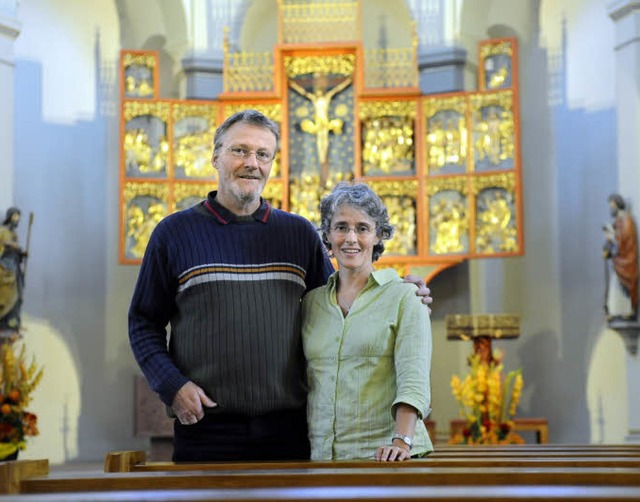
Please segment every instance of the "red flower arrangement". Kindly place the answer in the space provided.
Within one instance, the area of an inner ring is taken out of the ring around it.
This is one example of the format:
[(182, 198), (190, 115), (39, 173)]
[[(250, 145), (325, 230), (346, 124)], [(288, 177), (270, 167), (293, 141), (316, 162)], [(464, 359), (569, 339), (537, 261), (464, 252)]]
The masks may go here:
[(32, 398), (32, 394), (42, 378), (43, 372), (33, 357), (29, 364), (26, 363), (25, 345), (21, 343), (19, 348), (8, 342), (3, 342), (0, 347), (0, 459), (3, 459), (26, 447), (26, 436), (38, 436), (37, 419), (36, 415), (26, 410)]
[(466, 419), (466, 426), (461, 432), (451, 439), (449, 443), (474, 445), (481, 444), (524, 444), (524, 439), (513, 431), (513, 419), (521, 395), (523, 384), (521, 370), (510, 371), (503, 379), (502, 372), (503, 366), (501, 362), (502, 356), (497, 350), (489, 360), (483, 360), (480, 354), (474, 354), (469, 357), (470, 372), (462, 381), (458, 375), (453, 375), (451, 382), (453, 394), (460, 406), (460, 415)]

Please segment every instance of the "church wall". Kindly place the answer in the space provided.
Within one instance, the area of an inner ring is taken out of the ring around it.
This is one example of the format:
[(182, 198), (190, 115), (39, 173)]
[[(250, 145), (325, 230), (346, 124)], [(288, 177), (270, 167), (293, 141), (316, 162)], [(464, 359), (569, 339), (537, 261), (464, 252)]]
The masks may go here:
[[(541, 29), (548, 56), (554, 63), (550, 102), (554, 139), (553, 156), (560, 241), (558, 249), (560, 294), (558, 307), (562, 318), (558, 350), (554, 353), (550, 351), (539, 361), (551, 366), (550, 372), (540, 374), (538, 396), (545, 397), (544, 380), (556, 373), (557, 377), (547, 385), (556, 394), (548, 398), (547, 415), (557, 423), (551, 438), (567, 442), (590, 441), (622, 442), (626, 429), (620, 427), (620, 416), (625, 416), (625, 385), (619, 386), (618, 397), (609, 402), (605, 417), (600, 417), (597, 431), (592, 428), (597, 411), (589, 405), (590, 388), (586, 384), (608, 378), (613, 367), (624, 367), (624, 360), (618, 352), (595, 352), (607, 345), (601, 343), (601, 331), (605, 321), (603, 309), (604, 267), (601, 251), (604, 240), (601, 225), (609, 220), (607, 198), (618, 187), (616, 143), (615, 82), (613, 67), (614, 25), (607, 15), (605, 0), (585, 0), (558, 5), (554, 2), (545, 2), (541, 10)], [(609, 364), (594, 366), (589, 363), (594, 357)], [(564, 26), (560, 20), (563, 13), (567, 17)], [(560, 402), (565, 404), (560, 411), (556, 404)]]
[[(115, 67), (119, 48), (118, 16), (112, 1), (104, 0), (82, 4), (53, 0), (28, 0), (20, 3), (18, 14), (24, 28), (16, 42), (15, 101), (15, 200), (24, 213), (35, 212), (23, 311), (26, 343), (45, 368), (45, 377), (31, 406), (39, 416), (41, 434), (29, 443), (23, 458), (48, 458), (54, 463), (76, 460), (98, 460), (110, 449), (138, 446), (132, 438), (132, 386), (135, 364), (128, 348), (126, 332), (126, 309), (121, 307), (116, 314), (107, 309), (117, 298), (130, 296), (131, 283), (120, 289), (113, 282), (122, 267), (117, 265), (118, 116)], [(135, 276), (135, 270), (128, 268), (126, 274)], [(20, 228), (23, 243), (25, 227)]]
[[(606, 354), (601, 351), (607, 344), (598, 343), (598, 354), (593, 353), (604, 322), (602, 299), (604, 288), (601, 224), (608, 220), (606, 198), (616, 188), (616, 134), (611, 63), (613, 56), (613, 26), (606, 13), (605, 2), (585, 0), (581, 2), (541, 2), (539, 20), (533, 14), (528, 27), (517, 13), (494, 9), (499, 1), (485, 5), (487, 32), (494, 35), (497, 29), (516, 32), (520, 40), (520, 95), (526, 256), (470, 264), (471, 307), (482, 306), (490, 311), (519, 311), (522, 316), (522, 334), (518, 340), (505, 342), (507, 369), (523, 367), (525, 386), (520, 416), (546, 416), (550, 423), (550, 440), (556, 442), (620, 441), (624, 431), (620, 429), (620, 420), (600, 419), (598, 436), (591, 430), (594, 419), (593, 398), (587, 388), (587, 382), (597, 382), (606, 375), (606, 365), (624, 364), (619, 353)], [(625, 415), (623, 384), (615, 397), (611, 396), (607, 404), (617, 406), (615, 413)], [(482, 26), (465, 27), (463, 13), (462, 32), (482, 35)], [(480, 276), (485, 286), (472, 287)], [(582, 61), (588, 61), (588, 71)], [(589, 363), (595, 357), (597, 364)]]
[[(71, 7), (63, 0), (23, 0), (17, 12), (24, 28), (15, 45), (15, 202), (25, 212), (36, 212), (24, 308), (27, 343), (45, 365), (45, 380), (32, 405), (41, 418), (41, 435), (31, 441), (24, 458), (49, 457), (53, 463), (76, 459), (100, 461), (107, 450), (145, 448), (146, 442), (133, 437), (133, 376), (139, 372), (128, 347), (126, 314), (138, 267), (118, 265), (118, 100), (115, 70), (119, 48), (161, 50), (161, 95), (168, 98), (179, 95), (180, 54), (187, 41), (187, 23), (164, 2), (142, 16), (140, 0), (120, 2), (101, 0)], [(505, 369), (524, 368), (525, 390), (520, 415), (548, 417), (552, 442), (619, 441), (620, 416), (626, 416), (624, 389), (602, 385), (604, 375), (624, 381), (624, 376), (615, 371), (625, 354), (615, 334), (603, 332), (602, 295), (604, 284), (600, 227), (607, 218), (606, 196), (617, 187), (613, 77), (607, 69), (613, 54), (612, 23), (606, 15), (604, 0), (542, 1), (538, 19), (533, 8), (526, 22), (521, 13), (497, 9), (501, 2), (484, 2), (479, 10), (462, 10), (460, 45), (467, 45), (470, 68), (475, 66), (477, 41), (498, 30), (510, 30), (522, 37), (520, 52), (521, 114), (526, 255), (517, 258), (479, 260), (446, 270), (431, 283), (435, 299), (433, 315), (434, 357), (432, 368), (433, 416), (442, 432), (458, 412), (448, 384), (453, 373), (464, 374), (470, 345), (446, 340), (444, 317), (448, 312), (521, 312), (523, 333), (519, 339), (496, 343), (506, 351)], [(248, 50), (264, 47), (271, 21), (263, 17), (264, 32), (254, 32), (261, 2), (254, 2), (242, 39)], [(562, 40), (562, 22), (558, 12), (566, 12), (566, 41)], [(96, 49), (96, 26), (100, 32), (100, 48)], [(98, 77), (98, 53), (104, 73)], [(26, 224), (19, 229), (24, 243)], [(568, 61), (557, 70), (563, 54)]]

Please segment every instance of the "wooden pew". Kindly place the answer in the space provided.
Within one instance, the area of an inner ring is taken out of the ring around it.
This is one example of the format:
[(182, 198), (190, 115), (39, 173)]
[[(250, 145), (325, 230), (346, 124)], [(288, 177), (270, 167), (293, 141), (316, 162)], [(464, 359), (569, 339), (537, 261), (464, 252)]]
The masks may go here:
[(95, 474), (85, 473), (59, 475), (53, 473), (48, 476), (25, 479), (20, 484), (20, 493), (35, 493), (120, 490), (254, 488), (346, 486), (455, 486), (563, 485), (586, 486), (617, 486), (640, 487), (640, 468), (615, 467), (611, 468), (539, 467), (428, 467), (425, 462), (410, 468), (396, 464), (387, 464), (382, 468), (373, 463), (368, 467), (331, 468), (321, 467), (312, 467), (297, 469), (274, 469), (252, 468), (228, 470), (155, 471)]
[(246, 502), (289, 502), (293, 501), (334, 502), (370, 501), (398, 502), (403, 501), (453, 502), (461, 500), (475, 502), (491, 500), (498, 502), (607, 502), (611, 501), (640, 502), (640, 488), (633, 487), (560, 486), (476, 486), (472, 487), (442, 486), (430, 486), (426, 487), (414, 486), (361, 486), (293, 488), (289, 487), (276, 488), (218, 489), (151, 490), (98, 492), (87, 492), (19, 495), (11, 498), (13, 500), (27, 500), (31, 502), (108, 502), (130, 501), (145, 502), (188, 502), (195, 501), (204, 502), (223, 501)]
[[(295, 462), (197, 463), (147, 462), (145, 451), (124, 451), (108, 453), (105, 458), (104, 472), (190, 471), (195, 470), (211, 471), (218, 470), (273, 469), (336, 468), (384, 468), (390, 464), (370, 461), (329, 461), (319, 462), (301, 461)], [(573, 467), (577, 468), (598, 467), (617, 467), (640, 468), (640, 457), (606, 457), (570, 456), (566, 457), (556, 456), (547, 458), (540, 457), (478, 456), (468, 458), (460, 457), (441, 457), (435, 455), (422, 459), (392, 464), (398, 468), (426, 467)]]
[(20, 484), (22, 480), (37, 476), (46, 476), (49, 472), (49, 464), (48, 460), (17, 460), (15, 461), (8, 461), (0, 462), (0, 494), (18, 493), (20, 489)]
[[(466, 448), (467, 456), (447, 456), (441, 449), (426, 459), (397, 463), (378, 463), (373, 461), (222, 463), (177, 464), (169, 462), (146, 462), (146, 453), (138, 451), (107, 453), (104, 467), (107, 474), (99, 475), (84, 473), (75, 475), (54, 474), (47, 476), (48, 462), (40, 461), (26, 469), (27, 461), (6, 462), (6, 472), (12, 471), (10, 487), (3, 493), (28, 493), (137, 490), (157, 489), (170, 490), (190, 489), (215, 490), (243, 487), (265, 488), (286, 486), (295, 487), (317, 487), (365, 485), (376, 486), (388, 484), (400, 486), (413, 485), (435, 486), (446, 485), (474, 486), (499, 485), (555, 486), (572, 485), (576, 487), (621, 485), (640, 488), (640, 447), (609, 448), (580, 445), (568, 451), (553, 447), (537, 448), (533, 452), (510, 447), (493, 447), (485, 449)], [(620, 451), (627, 452), (629, 456), (620, 456)], [(458, 453), (453, 447), (449, 452)]]
[(498, 450), (532, 452), (557, 451), (598, 452), (596, 451), (623, 451), (634, 452), (640, 454), (640, 444), (557, 444), (513, 445), (473, 445), (475, 446), (446, 444), (436, 446), (436, 451), (440, 452), (459, 451), (467, 451), (471, 450), (478, 451), (494, 451)]

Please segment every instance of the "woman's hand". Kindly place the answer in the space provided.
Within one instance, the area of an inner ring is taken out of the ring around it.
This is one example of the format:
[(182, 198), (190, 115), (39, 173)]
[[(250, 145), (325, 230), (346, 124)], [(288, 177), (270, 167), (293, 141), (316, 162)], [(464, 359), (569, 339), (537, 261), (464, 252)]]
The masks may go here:
[(411, 458), (409, 449), (405, 446), (403, 447), (395, 444), (380, 446), (376, 451), (375, 456), (375, 460), (380, 462), (393, 461), (399, 461), (410, 460)]

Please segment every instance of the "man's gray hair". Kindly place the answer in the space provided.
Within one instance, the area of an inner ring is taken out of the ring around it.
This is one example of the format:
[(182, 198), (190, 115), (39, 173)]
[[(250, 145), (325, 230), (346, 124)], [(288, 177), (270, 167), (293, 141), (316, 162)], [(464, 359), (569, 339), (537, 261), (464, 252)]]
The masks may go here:
[(279, 147), (280, 137), (280, 129), (277, 123), (273, 121), (260, 112), (252, 109), (248, 109), (237, 112), (226, 119), (217, 129), (214, 138), (214, 153), (218, 151), (222, 146), (224, 136), (230, 127), (239, 122), (264, 128), (272, 132), (276, 140), (276, 153)]

